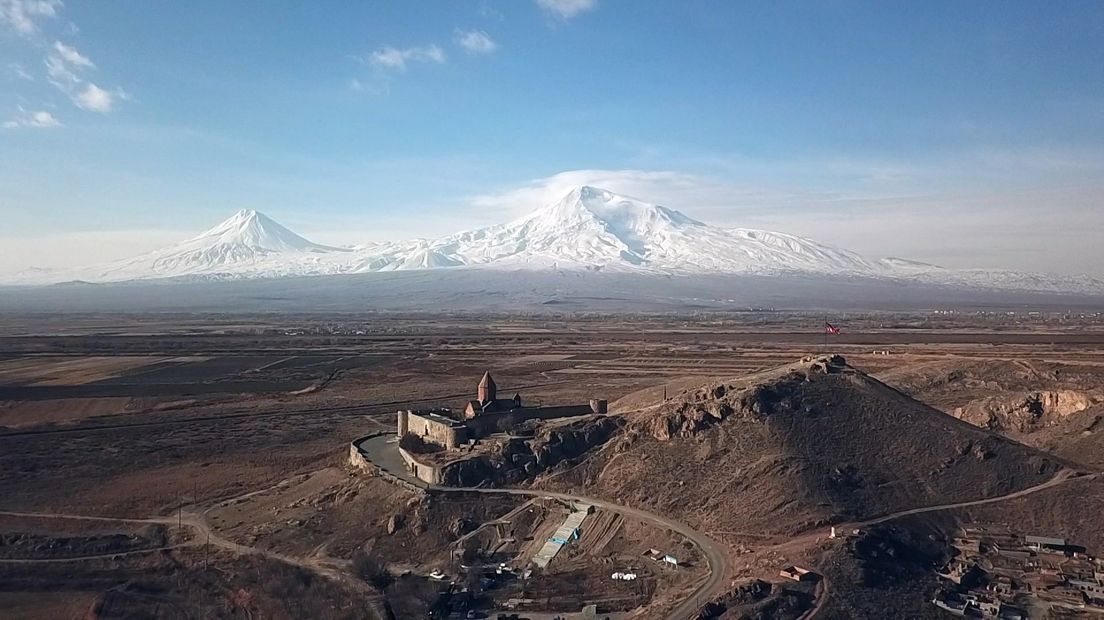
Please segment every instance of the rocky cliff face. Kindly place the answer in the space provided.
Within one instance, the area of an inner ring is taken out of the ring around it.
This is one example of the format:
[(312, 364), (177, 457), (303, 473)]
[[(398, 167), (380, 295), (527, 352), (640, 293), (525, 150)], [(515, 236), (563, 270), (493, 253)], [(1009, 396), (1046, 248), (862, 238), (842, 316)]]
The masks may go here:
[(1101, 396), (1095, 393), (1073, 390), (1044, 390), (984, 398), (955, 409), (953, 415), (974, 425), (996, 431), (1007, 431), (1028, 432), (1060, 423), (1067, 417), (1101, 403)]

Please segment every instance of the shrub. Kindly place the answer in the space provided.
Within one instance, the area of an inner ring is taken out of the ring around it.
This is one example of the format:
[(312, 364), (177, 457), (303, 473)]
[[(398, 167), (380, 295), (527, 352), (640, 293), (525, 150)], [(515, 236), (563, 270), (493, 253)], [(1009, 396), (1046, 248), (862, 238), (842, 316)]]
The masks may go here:
[(352, 559), (352, 564), (354, 572), (358, 577), (371, 585), (378, 590), (384, 591), (395, 579), (387, 569), (385, 564), (379, 556), (362, 550), (357, 552)]

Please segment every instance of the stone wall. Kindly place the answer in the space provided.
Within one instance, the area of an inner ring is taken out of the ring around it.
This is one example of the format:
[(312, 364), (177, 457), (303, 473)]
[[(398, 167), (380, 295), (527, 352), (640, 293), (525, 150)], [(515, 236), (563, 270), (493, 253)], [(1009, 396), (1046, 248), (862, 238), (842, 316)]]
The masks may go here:
[(369, 475), (378, 476), (392, 483), (400, 486), (414, 493), (425, 494), (426, 489), (413, 484), (386, 471), (368, 459), (358, 446), (363, 441), (375, 437), (393, 434), (386, 431), (370, 434), (356, 439), (350, 445), (348, 462), (350, 466)]
[(437, 485), (441, 483), (442, 479), (442, 467), (421, 462), (416, 457), (400, 447), (398, 450), (408, 470), (414, 474), (417, 478), (431, 485)]
[(466, 420), (466, 424), (470, 430), (470, 437), (482, 437), (497, 432), (500, 421), (504, 418), (512, 418), (514, 425), (527, 420), (538, 419), (543, 420), (585, 415), (596, 413), (590, 404), (580, 405), (557, 406), (533, 408), (523, 408), (502, 412), (494, 412), (482, 413), (473, 418)]
[(467, 442), (468, 436), (467, 428), (464, 424), (450, 420), (439, 415), (430, 413), (424, 414), (412, 411), (398, 411), (398, 432), (400, 436), (409, 433), (419, 436), (425, 441), (440, 445), (448, 449), (454, 449)]

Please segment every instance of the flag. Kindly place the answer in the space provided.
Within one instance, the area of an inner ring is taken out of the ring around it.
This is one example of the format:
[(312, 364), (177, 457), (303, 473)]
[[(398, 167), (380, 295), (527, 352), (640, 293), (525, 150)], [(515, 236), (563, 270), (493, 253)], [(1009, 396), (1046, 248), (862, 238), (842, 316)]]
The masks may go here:
[(826, 320), (824, 324), (826, 334), (831, 334), (836, 335), (840, 333), (840, 328), (829, 323)]

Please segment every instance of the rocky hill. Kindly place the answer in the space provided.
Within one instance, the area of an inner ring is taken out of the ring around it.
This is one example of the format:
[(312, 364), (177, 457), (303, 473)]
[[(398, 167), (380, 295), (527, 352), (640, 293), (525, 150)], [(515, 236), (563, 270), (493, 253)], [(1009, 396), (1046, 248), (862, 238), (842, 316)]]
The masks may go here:
[(646, 404), (636, 395), (614, 405), (626, 412), (627, 426), (583, 465), (545, 482), (548, 486), (583, 486), (588, 494), (608, 497), (677, 517), (711, 532), (791, 533), (832, 523), (859, 520), (912, 508), (1001, 495), (1046, 481), (1063, 466), (1058, 459), (971, 425), (921, 403), (849, 366), (841, 356), (813, 358), (757, 375), (712, 383), (684, 391), (667, 400)]

